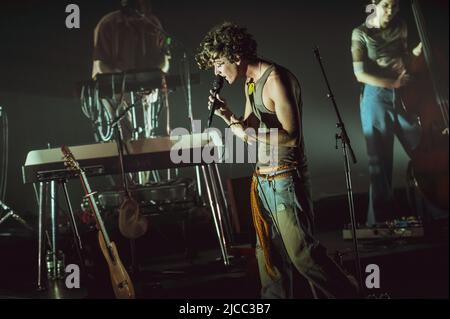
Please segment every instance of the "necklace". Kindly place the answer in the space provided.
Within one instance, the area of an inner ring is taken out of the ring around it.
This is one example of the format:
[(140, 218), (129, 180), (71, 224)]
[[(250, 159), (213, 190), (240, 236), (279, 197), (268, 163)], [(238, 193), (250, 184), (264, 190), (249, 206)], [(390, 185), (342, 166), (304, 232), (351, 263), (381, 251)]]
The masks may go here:
[(258, 79), (256, 81), (252, 78), (251, 77), (247, 83), (248, 93), (250, 95), (252, 95), (254, 93), (255, 89), (255, 84), (259, 79), (261, 76), (262, 63), (261, 62), (257, 63), (259, 64)]
[(259, 80), (262, 74), (261, 75), (262, 63), (260, 60), (259, 65), (259, 75), (258, 80)]

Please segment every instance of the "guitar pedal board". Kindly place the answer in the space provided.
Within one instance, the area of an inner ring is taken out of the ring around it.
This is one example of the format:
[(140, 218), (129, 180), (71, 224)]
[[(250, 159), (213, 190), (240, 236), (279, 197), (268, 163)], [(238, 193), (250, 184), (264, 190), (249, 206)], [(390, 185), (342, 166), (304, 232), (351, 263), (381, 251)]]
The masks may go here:
[[(424, 228), (421, 221), (414, 217), (405, 217), (405, 218), (389, 221), (383, 223), (379, 223), (373, 227), (358, 227), (356, 230), (356, 237), (359, 239), (384, 239), (407, 238), (419, 238), (424, 236)], [(350, 225), (343, 230), (343, 239), (348, 240), (352, 239), (352, 231)]]

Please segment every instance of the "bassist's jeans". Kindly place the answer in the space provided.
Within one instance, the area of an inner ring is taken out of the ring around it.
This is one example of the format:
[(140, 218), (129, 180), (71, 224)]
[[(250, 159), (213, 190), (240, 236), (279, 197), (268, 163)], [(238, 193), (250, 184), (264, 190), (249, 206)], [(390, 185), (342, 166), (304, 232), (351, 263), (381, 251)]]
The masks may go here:
[(370, 181), (369, 196), (369, 203), (367, 220), (367, 224), (371, 226), (378, 222), (388, 219), (392, 216), (394, 207), (393, 202), (392, 176), (393, 164), (393, 151), (394, 135), (398, 138), (409, 158), (413, 150), (417, 147), (420, 142), (421, 128), (417, 116), (406, 111), (402, 101), (398, 90), (379, 87), (365, 84), (360, 106), (360, 112), (362, 127), (366, 142), (369, 165), (369, 177)]

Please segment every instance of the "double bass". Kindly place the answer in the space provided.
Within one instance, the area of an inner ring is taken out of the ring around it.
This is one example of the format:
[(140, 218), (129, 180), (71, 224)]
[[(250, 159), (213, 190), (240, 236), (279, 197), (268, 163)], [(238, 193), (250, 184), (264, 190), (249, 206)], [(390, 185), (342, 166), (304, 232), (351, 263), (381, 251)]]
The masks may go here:
[(417, 57), (413, 58), (408, 69), (413, 78), (412, 83), (403, 88), (401, 93), (403, 102), (407, 110), (412, 112), (418, 116), (421, 124), (421, 137), (420, 144), (413, 152), (411, 160), (412, 174), (416, 185), (422, 194), (427, 200), (440, 209), (448, 211), (449, 205), (449, 159), (448, 155), (449, 141), (448, 108), (448, 97), (440, 85), (442, 81), (438, 80), (438, 69), (448, 71), (448, 63), (438, 51), (431, 49), (430, 42), (426, 34), (424, 18), (417, 1), (412, 0), (412, 7), (420, 39), (423, 45), (422, 53)]

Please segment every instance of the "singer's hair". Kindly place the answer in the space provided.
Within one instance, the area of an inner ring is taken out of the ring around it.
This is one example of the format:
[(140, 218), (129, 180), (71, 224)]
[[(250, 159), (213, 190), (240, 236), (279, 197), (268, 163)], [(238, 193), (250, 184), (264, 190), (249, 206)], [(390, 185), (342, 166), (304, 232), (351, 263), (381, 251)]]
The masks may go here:
[(152, 1), (150, 0), (118, 0), (121, 10), (125, 13), (130, 13), (130, 11), (136, 10), (140, 12), (141, 11), (147, 11), (144, 13), (148, 13), (152, 11)]
[[(382, 0), (369, 0), (369, 3), (372, 4), (378, 5)], [(399, 1), (397, 1), (397, 4), (399, 4)]]
[(201, 69), (207, 69), (212, 67), (215, 60), (219, 58), (224, 57), (231, 63), (237, 62), (238, 58), (249, 60), (254, 60), (257, 56), (257, 44), (252, 35), (247, 32), (247, 29), (239, 26), (230, 22), (225, 22), (210, 30), (206, 35), (201, 43), (196, 55), (196, 61)]

